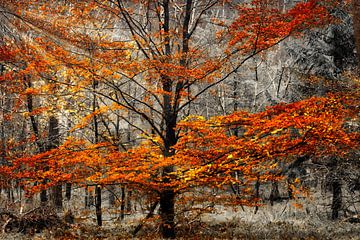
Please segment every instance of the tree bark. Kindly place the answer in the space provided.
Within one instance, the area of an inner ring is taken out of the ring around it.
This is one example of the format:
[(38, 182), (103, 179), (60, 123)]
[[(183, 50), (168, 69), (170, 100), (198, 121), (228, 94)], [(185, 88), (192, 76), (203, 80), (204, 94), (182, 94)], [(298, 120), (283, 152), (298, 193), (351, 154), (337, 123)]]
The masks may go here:
[(162, 223), (161, 227), (162, 235), (165, 239), (168, 238), (174, 239), (175, 237), (175, 225), (174, 221), (175, 213), (175, 194), (173, 190), (169, 189), (170, 190), (165, 190), (161, 192), (160, 197), (160, 207)]
[[(102, 226), (102, 211), (101, 207), (102, 201), (102, 196), (101, 187), (97, 185), (95, 188), (95, 203), (97, 222), (98, 226)], [(95, 143), (98, 143), (99, 141), (99, 128), (96, 114), (95, 113), (93, 118), (94, 130), (94, 137)], [(94, 114), (98, 106), (95, 92), (96, 90), (97, 85), (98, 87), (98, 82), (95, 80), (93, 80), (93, 88), (94, 92), (93, 99), (93, 104), (92, 108)]]
[[(49, 124), (48, 141), (46, 149), (48, 151), (52, 149), (57, 148), (60, 144), (59, 123), (57, 118), (53, 115), (49, 117)], [(54, 206), (58, 209), (62, 209), (63, 205), (62, 203), (63, 199), (62, 194), (62, 186), (63, 185), (59, 184), (53, 187), (52, 188), (52, 201)]]
[[(256, 183), (255, 184), (255, 198), (257, 198), (257, 200), (260, 196), (260, 181), (258, 176)], [(255, 207), (254, 213), (255, 215), (258, 211), (259, 207), (257, 204)]]
[[(175, 232), (174, 211), (175, 205), (174, 207), (175, 194), (172, 189), (164, 189), (160, 194), (161, 229), (163, 238), (167, 239), (169, 238), (174, 239), (176, 234)], [(176, 142), (176, 136), (175, 132), (176, 122), (176, 116), (173, 110), (172, 102), (171, 98), (168, 94), (164, 94), (163, 97), (165, 128), (164, 146), (165, 150), (163, 151), (164, 157), (171, 157), (174, 153), (171, 148)], [(171, 55), (170, 39), (169, 34), (170, 25), (170, 21), (169, 0), (163, 0), (164, 17), (164, 21), (163, 28), (165, 35), (165, 55)], [(173, 89), (173, 85), (171, 80), (167, 77), (163, 76), (162, 78), (163, 90), (168, 93), (172, 93)], [(171, 181), (171, 177), (169, 176), (173, 171), (173, 166), (168, 166), (163, 168), (163, 182), (167, 183)]]
[(96, 214), (97, 222), (98, 226), (102, 226), (102, 211), (101, 206), (102, 202), (101, 193), (101, 188), (100, 186), (96, 186), (95, 193), (96, 191), (96, 206), (95, 204), (96, 210)]
[(280, 193), (278, 187), (278, 182), (272, 182), (271, 191), (269, 199), (270, 199), (271, 206), (273, 206), (274, 201), (278, 201), (280, 198)]
[(46, 190), (42, 190), (40, 194), (40, 199), (41, 203), (46, 203), (48, 201), (47, 192)]
[(70, 183), (66, 183), (65, 186), (65, 196), (68, 201), (72, 200), (71, 199), (71, 190), (72, 184)]
[(127, 197), (127, 202), (126, 209), (129, 214), (132, 210), (132, 204), (131, 199), (132, 201), (131, 197), (132, 199), (132, 191), (130, 190), (128, 190)]
[(342, 204), (342, 196), (341, 181), (337, 178), (335, 177), (332, 181), (332, 196), (333, 194), (332, 202), (332, 207), (331, 205), (332, 211), (332, 219), (338, 219), (339, 217), (339, 211), (341, 210)]
[(121, 199), (120, 214), (120, 219), (123, 220), (124, 220), (125, 216), (125, 197), (126, 193), (124, 185), (122, 188), (121, 186)]
[(52, 188), (52, 193), (53, 203), (56, 208), (60, 210), (63, 208), (63, 202), (62, 189), (62, 185), (60, 184), (57, 185)]
[(352, 0), (353, 20), (353, 24), (355, 41), (357, 54), (358, 62), (358, 74), (360, 71), (360, 1), (358, 0)]

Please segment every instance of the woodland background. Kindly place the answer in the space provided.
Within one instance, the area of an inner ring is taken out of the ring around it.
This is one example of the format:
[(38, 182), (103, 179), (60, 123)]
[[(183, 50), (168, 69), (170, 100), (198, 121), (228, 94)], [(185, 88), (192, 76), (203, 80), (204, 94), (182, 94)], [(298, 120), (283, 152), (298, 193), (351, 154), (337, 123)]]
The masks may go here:
[(66, 239), (177, 238), (194, 239), (231, 238), (242, 239), (358, 239), (360, 232), (359, 94), (360, 44), (360, 4), (356, 1), (315, 0), (303, 1), (268, 0), (238, 1), (191, 0), (135, 1), (92, 0), (84, 1), (63, 0), (49, 1), (36, 0), (30, 1), (0, 0), (0, 220), (3, 239), (53, 238)]

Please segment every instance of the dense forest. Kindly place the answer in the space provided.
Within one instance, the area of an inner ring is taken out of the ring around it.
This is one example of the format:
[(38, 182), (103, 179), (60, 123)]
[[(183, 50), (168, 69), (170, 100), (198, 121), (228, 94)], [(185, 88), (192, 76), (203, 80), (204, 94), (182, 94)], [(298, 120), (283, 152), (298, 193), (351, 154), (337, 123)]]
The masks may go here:
[(2, 239), (159, 239), (360, 239), (359, 91), (360, 77), (360, 2), (329, 0), (179, 0), (0, 0), (0, 222)]

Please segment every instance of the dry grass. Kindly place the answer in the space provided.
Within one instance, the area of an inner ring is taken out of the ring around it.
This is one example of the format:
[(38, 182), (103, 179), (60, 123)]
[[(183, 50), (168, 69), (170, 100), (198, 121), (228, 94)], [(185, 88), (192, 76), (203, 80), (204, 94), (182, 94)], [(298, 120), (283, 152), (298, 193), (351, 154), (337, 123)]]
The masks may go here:
[[(323, 239), (346, 240), (344, 239), (360, 240), (360, 223), (350, 223), (342, 220), (336, 221), (329, 220), (329, 198), (324, 198), (319, 191), (310, 198), (295, 201), (275, 203), (274, 206), (263, 205), (255, 215), (254, 208), (247, 207), (229, 208), (217, 204), (214, 208), (209, 208), (199, 216), (199, 212), (187, 210), (209, 206), (209, 204), (199, 205), (192, 203), (186, 206), (178, 206), (179, 211), (176, 228), (178, 239), (257, 239), (272, 239), (276, 240), (299, 239), (308, 240)], [(84, 209), (70, 205), (66, 207), (74, 211), (76, 223), (67, 229), (62, 228), (57, 226), (39, 233), (34, 233), (26, 235), (13, 232), (0, 234), (0, 239), (12, 239), (16, 240), (31, 239), (115, 239), (133, 239), (131, 233), (139, 222), (147, 213), (139, 211), (127, 217), (121, 223), (117, 218), (119, 213), (114, 210), (104, 208), (104, 227), (98, 228), (94, 219), (94, 209)], [(161, 239), (159, 228), (159, 219), (157, 215), (148, 221), (137, 235), (135, 239)], [(353, 209), (359, 209), (358, 205), (353, 205)], [(301, 203), (301, 208), (293, 206)]]

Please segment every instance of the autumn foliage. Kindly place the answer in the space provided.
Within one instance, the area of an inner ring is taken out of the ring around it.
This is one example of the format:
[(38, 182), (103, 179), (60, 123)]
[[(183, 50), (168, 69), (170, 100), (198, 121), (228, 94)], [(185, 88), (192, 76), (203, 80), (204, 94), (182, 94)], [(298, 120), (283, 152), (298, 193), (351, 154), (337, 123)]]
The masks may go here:
[[(333, 155), (344, 156), (358, 147), (359, 133), (349, 131), (346, 125), (357, 117), (358, 95), (333, 94), (322, 97), (316, 97), (289, 104), (282, 103), (257, 113), (242, 111), (223, 116), (217, 116), (207, 119), (202, 116), (191, 115), (191, 104), (199, 100), (205, 92), (228, 79), (233, 74), (248, 60), (281, 42), (292, 35), (300, 36), (305, 29), (322, 26), (329, 22), (331, 18), (327, 10), (330, 6), (331, 1), (308, 1), (299, 3), (285, 11), (275, 4), (279, 1), (256, 0), (235, 6), (227, 1), (204, 1), (201, 9), (196, 9), (191, 1), (185, 1), (179, 14), (168, 9), (172, 3), (167, 1), (84, 1), (38, 1), (10, 1), (0, 4), (12, 17), (11, 25), (19, 32), (16, 37), (0, 47), (0, 62), (8, 66), (7, 71), (0, 76), (1, 89), (12, 93), (17, 102), (12, 111), (31, 121), (35, 127), (35, 117), (47, 119), (51, 116), (66, 116), (75, 123), (69, 129), (66, 140), (56, 148), (45, 148), (43, 142), (46, 137), (46, 131), (40, 129), (27, 139), (28, 151), (14, 152), (10, 146), (6, 151), (7, 165), (0, 168), (3, 177), (16, 180), (30, 195), (50, 187), (69, 182), (82, 186), (89, 185), (104, 186), (117, 184), (149, 193), (159, 199), (162, 211), (168, 213), (163, 217), (163, 227), (167, 225), (174, 229), (174, 201), (176, 194), (201, 186), (224, 189), (233, 184), (240, 185), (243, 192), (241, 198), (229, 198), (233, 203), (256, 204), (252, 187), (256, 181), (267, 182), (281, 179), (285, 168), (299, 157), (306, 155), (314, 158)], [(204, 41), (199, 29), (209, 27), (202, 20), (208, 9), (228, 5), (235, 17), (229, 22), (214, 18), (206, 23), (216, 26), (211, 39), (211, 48)], [(123, 144), (121, 135), (113, 133), (121, 121), (131, 127), (142, 140), (131, 146)], [(136, 13), (137, 4), (149, 11), (143, 15)], [(164, 237), (174, 237), (174, 232), (164, 232)], [(124, 32), (114, 32), (120, 25), (124, 27)], [(37, 106), (32, 106), (33, 99), (37, 99)], [(95, 132), (95, 137), (88, 137), (90, 132)], [(142, 25), (143, 19), (147, 19), (146, 26)]]
[[(359, 147), (359, 132), (350, 132), (347, 128), (348, 123), (355, 120), (357, 116), (356, 108), (359, 100), (355, 97), (330, 95), (326, 97), (316, 97), (290, 104), (280, 104), (258, 113), (236, 112), (230, 115), (211, 118), (207, 120), (200, 116), (190, 116), (177, 125), (181, 132), (178, 143), (174, 145), (175, 155), (170, 157), (163, 156), (161, 140), (154, 137), (127, 151), (119, 151), (109, 143), (89, 144), (83, 141), (70, 138), (60, 147), (44, 153), (24, 157), (13, 160), (11, 166), (1, 168), (2, 173), (16, 179), (20, 179), (30, 192), (68, 181), (80, 184), (93, 183), (104, 185), (116, 183), (125, 185), (144, 190), (159, 192), (164, 188), (170, 187), (179, 192), (198, 186), (221, 187), (236, 183), (243, 186), (244, 197), (251, 195), (248, 188), (258, 179), (262, 182), (275, 181), (281, 179), (283, 170), (298, 157), (305, 155), (309, 155), (314, 158), (333, 155), (345, 157), (349, 153)], [(169, 164), (176, 164), (176, 169), (170, 177), (170, 182), (162, 182), (161, 169)], [(40, 185), (32, 186), (28, 183), (39, 182), (45, 179), (50, 181), (44, 186)], [(241, 131), (241, 136), (237, 137), (231, 134), (234, 129)], [(241, 172), (241, 179), (233, 177), (236, 171)]]

